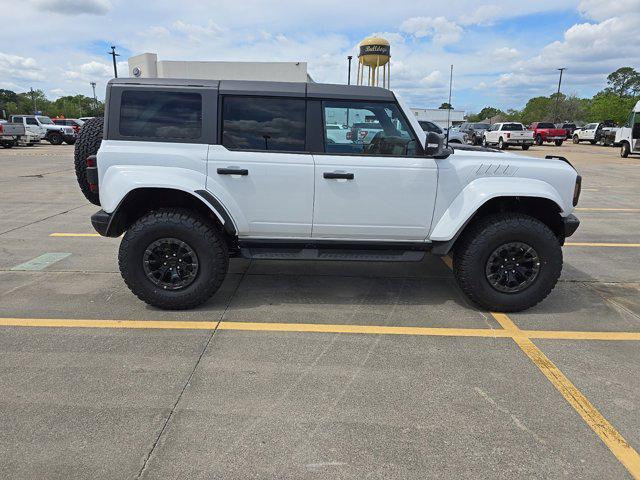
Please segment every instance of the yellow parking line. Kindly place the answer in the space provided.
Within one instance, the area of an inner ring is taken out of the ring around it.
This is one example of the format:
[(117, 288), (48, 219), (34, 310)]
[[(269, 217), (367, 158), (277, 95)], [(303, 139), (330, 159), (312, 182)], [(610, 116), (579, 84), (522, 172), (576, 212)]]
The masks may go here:
[(579, 207), (574, 209), (577, 211), (582, 211), (587, 212), (591, 211), (596, 212), (640, 212), (640, 209), (636, 208), (595, 208)]
[(505, 330), (511, 334), (513, 339), (520, 348), (534, 363), (566, 400), (613, 453), (635, 479), (640, 479), (640, 455), (604, 417), (558, 368), (513, 322), (507, 315), (491, 312), (492, 316), (496, 319)]
[(640, 243), (615, 243), (593, 242), (567, 242), (563, 245), (567, 246), (580, 247), (617, 247), (636, 248), (640, 248)]
[(48, 236), (53, 237), (100, 237), (100, 235), (96, 233), (52, 233)]
[(72, 319), (55, 319), (33, 318), (0, 318), (0, 326), (33, 327), (93, 328), (132, 329), (183, 329), (206, 330), (215, 328), (218, 322), (176, 321), (146, 321), (124, 320), (102, 320)]
[(522, 333), (527, 337), (533, 339), (573, 340), (598, 340), (621, 341), (640, 341), (640, 332), (623, 332), (583, 331), (552, 331), (530, 330), (522, 330)]

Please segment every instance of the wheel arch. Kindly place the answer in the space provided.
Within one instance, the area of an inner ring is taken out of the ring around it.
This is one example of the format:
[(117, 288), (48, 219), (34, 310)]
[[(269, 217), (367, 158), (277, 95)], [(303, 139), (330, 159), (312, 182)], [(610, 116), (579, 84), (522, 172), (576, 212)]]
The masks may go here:
[[(497, 213), (521, 213), (529, 215), (539, 220), (550, 228), (558, 238), (560, 243), (564, 244), (564, 235), (563, 224), (561, 215), (562, 209), (558, 202), (548, 197), (534, 196), (523, 196), (510, 195), (506, 196), (496, 196), (485, 201), (475, 211), (469, 215), (457, 229), (453, 231), (451, 238), (440, 240), (432, 234), (433, 244), (432, 253), (439, 255), (446, 255), (451, 251), (462, 234), (473, 224), (484, 217)], [(438, 235), (438, 224), (433, 232)], [(441, 228), (440, 232), (444, 232), (444, 228)]]
[(236, 235), (236, 230), (235, 226), (222, 205), (211, 195), (204, 191), (189, 192), (180, 189), (160, 187), (140, 187), (130, 191), (125, 195), (111, 214), (106, 236), (117, 237), (125, 231), (140, 217), (156, 209), (169, 207), (174, 208), (182, 208), (194, 211), (220, 228), (231, 241)]

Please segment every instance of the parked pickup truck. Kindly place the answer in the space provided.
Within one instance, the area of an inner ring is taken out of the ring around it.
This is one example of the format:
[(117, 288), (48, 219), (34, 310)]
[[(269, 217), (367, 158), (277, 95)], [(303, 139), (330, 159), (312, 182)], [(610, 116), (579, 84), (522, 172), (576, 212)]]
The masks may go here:
[(68, 144), (74, 144), (76, 140), (76, 134), (73, 128), (69, 126), (57, 125), (47, 116), (37, 115), (15, 115), (11, 116), (11, 122), (22, 123), (26, 129), (38, 134), (42, 135), (44, 139), (53, 145), (59, 145), (65, 142)]
[(536, 122), (531, 124), (529, 128), (533, 131), (534, 140), (537, 145), (541, 145), (545, 142), (554, 142), (556, 146), (561, 146), (565, 139), (567, 134), (565, 130), (561, 128), (557, 128), (552, 122)]
[(484, 131), (482, 143), (485, 147), (492, 145), (496, 145), (501, 149), (505, 149), (509, 146), (521, 146), (523, 150), (527, 150), (534, 143), (532, 132), (525, 129), (523, 124), (515, 122), (495, 123), (489, 129)]
[(27, 130), (23, 124), (19, 123), (9, 123), (5, 120), (0, 120), (0, 145), (4, 148), (11, 148), (17, 145), (24, 145), (31, 146), (36, 142), (40, 142), (40, 136)]

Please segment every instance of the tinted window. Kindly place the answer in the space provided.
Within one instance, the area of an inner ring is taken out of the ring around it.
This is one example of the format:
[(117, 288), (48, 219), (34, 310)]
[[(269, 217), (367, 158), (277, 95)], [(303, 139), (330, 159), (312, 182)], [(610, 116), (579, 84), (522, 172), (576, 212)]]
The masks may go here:
[(38, 125), (38, 123), (36, 119), (34, 118), (26, 118), (26, 124), (31, 125)]
[(537, 128), (540, 129), (554, 129), (555, 127), (556, 126), (552, 123), (546, 123), (542, 122), (537, 124)]
[(306, 103), (304, 99), (240, 97), (226, 96), (223, 101), (222, 130), (222, 144), (229, 149), (254, 150), (305, 151), (305, 131), (306, 127), (305, 118)]
[(334, 124), (342, 124), (348, 127), (340, 132), (325, 130), (325, 152), (330, 153), (342, 153), (351, 154), (404, 156), (416, 154), (417, 143), (403, 116), (395, 103), (323, 101), (324, 121), (325, 125)]
[(433, 132), (441, 134), (443, 133), (442, 129), (438, 126), (431, 122), (427, 121), (419, 121), (420, 126), (422, 127), (423, 131), (428, 132)]
[(504, 123), (502, 129), (504, 131), (519, 131), (524, 130), (523, 125), (518, 123)]
[(200, 93), (160, 91), (131, 90), (123, 92), (121, 102), (119, 132), (121, 136), (166, 139), (196, 139), (201, 137), (202, 121), (202, 101)]

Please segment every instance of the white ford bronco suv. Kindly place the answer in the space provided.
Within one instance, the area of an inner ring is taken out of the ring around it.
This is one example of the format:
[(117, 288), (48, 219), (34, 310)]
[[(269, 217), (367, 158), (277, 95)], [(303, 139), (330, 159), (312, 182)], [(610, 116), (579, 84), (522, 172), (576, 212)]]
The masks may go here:
[[(119, 266), (126, 284), (141, 300), (163, 309), (184, 309), (200, 305), (218, 290), (227, 273), (229, 258), (313, 260), (420, 261), (426, 252), (452, 256), (454, 275), (463, 292), (476, 304), (495, 311), (518, 311), (539, 303), (554, 287), (562, 270), (562, 245), (580, 224), (572, 214), (580, 193), (581, 177), (564, 157), (534, 159), (478, 147), (465, 146), (445, 147), (439, 134), (424, 132), (406, 105), (390, 90), (373, 87), (302, 83), (160, 79), (115, 79), (108, 82), (105, 118), (90, 120), (83, 128), (76, 146), (76, 168), (80, 186), (89, 199), (103, 208), (92, 216), (93, 227), (103, 236), (124, 236), (119, 248)], [(361, 122), (375, 122), (381, 129), (368, 140), (331, 135), (326, 127), (337, 124), (349, 127)]]

